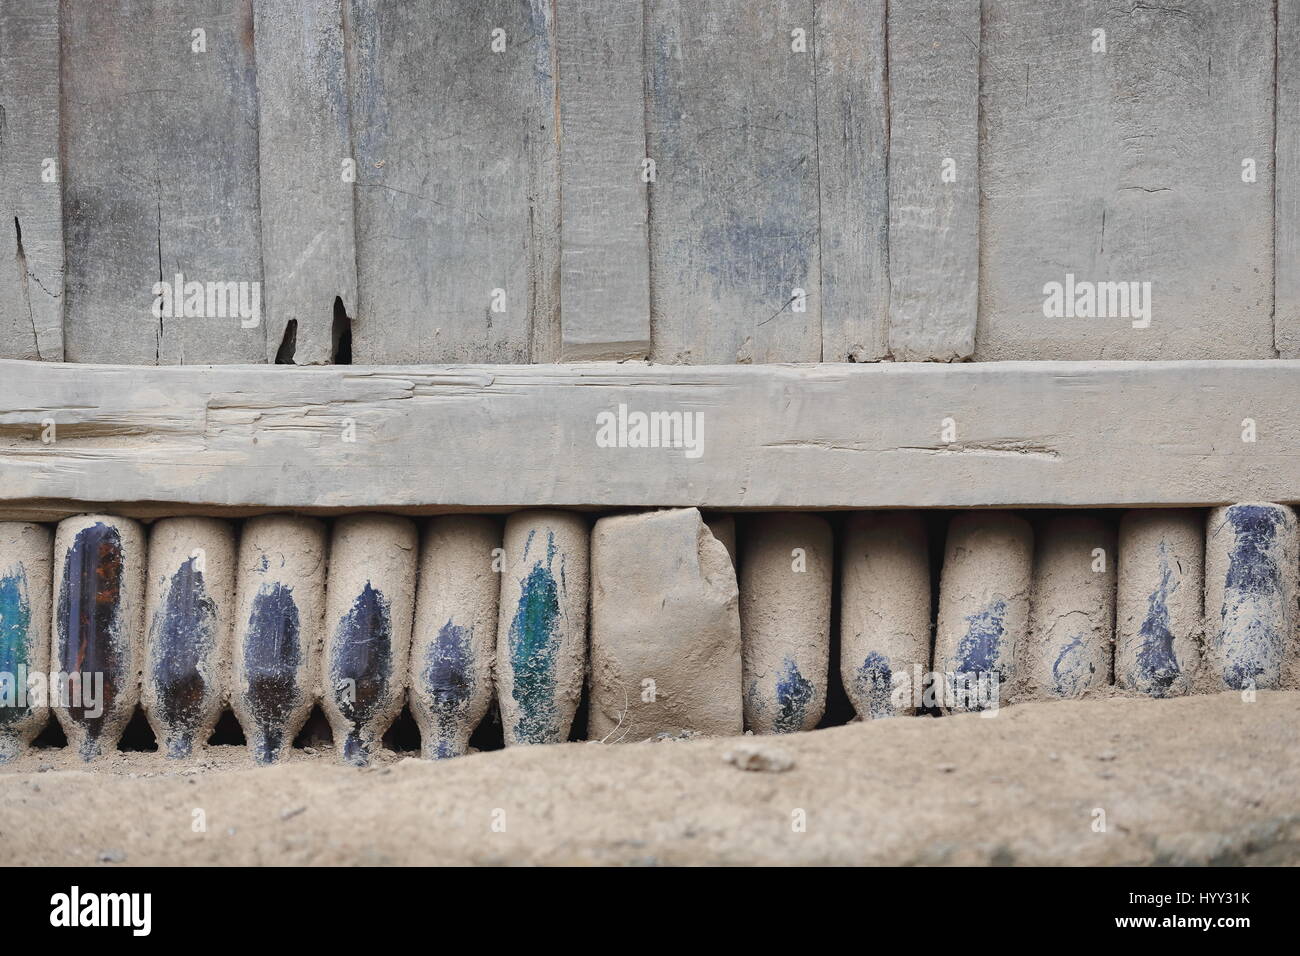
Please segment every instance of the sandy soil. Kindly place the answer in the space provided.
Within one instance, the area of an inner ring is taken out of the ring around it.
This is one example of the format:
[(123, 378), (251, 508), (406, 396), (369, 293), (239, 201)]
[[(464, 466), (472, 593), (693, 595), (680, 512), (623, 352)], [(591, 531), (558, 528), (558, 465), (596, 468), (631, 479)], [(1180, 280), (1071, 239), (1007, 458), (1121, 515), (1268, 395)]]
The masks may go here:
[[(434, 763), (385, 753), (375, 767), (360, 770), (335, 764), (335, 751), (295, 752), (289, 764), (254, 768), (241, 747), (218, 747), (182, 764), (151, 754), (118, 754), (89, 771), (62, 751), (31, 751), (0, 772), (0, 864), (673, 864), (694, 863), (905, 864), (1300, 863), (1300, 692), (1275, 692), (1248, 704), (1232, 693), (1162, 701), (1124, 699), (1026, 704), (1005, 708), (993, 719), (975, 715), (878, 721), (777, 738), (701, 739), (613, 746), (592, 743), (518, 748)], [(743, 770), (725, 756), (745, 746), (794, 763), (785, 773)], [(1097, 832), (1098, 810), (1105, 812), (1105, 831)], [(195, 832), (199, 810), (207, 829)]]

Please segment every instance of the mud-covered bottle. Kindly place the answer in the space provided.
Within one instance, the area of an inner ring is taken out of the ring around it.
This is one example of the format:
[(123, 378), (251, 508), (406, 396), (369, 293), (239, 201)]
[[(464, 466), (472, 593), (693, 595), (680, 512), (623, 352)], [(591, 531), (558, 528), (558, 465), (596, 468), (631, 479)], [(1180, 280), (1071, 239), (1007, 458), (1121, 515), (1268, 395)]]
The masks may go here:
[(145, 538), (139, 522), (105, 515), (82, 515), (59, 522), (55, 538), (56, 593), (53, 601), (52, 707), (73, 749), (88, 761), (115, 748), (139, 700), (139, 674), (142, 657)]
[(332, 538), (327, 600), (325, 657), (322, 704), (342, 759), (357, 765), (366, 765), (401, 708), (405, 691), (413, 611), (418, 538), (414, 522), (395, 516), (368, 514), (339, 518), (335, 523)]
[(450, 515), (431, 519), (423, 535), (409, 674), (410, 706), (421, 732), (423, 756), (431, 760), (466, 754), (471, 734), (486, 714), (492, 699), (499, 585), (498, 557), (502, 530), (496, 518), (474, 515)]
[(233, 619), (235, 547), (233, 530), (228, 522), (206, 518), (182, 517), (159, 520), (150, 527), (148, 574), (146, 589), (146, 650), (142, 684), (142, 703), (161, 749), (170, 758), (185, 758), (211, 738), (226, 698), (231, 623)]
[(48, 719), (48, 669), (51, 586), (52, 534), (43, 525), (25, 522), (0, 522), (0, 763), (7, 762), (25, 749), (38, 734)]
[(242, 529), (236, 565), (236, 601), (230, 703), (245, 735), (250, 752), (259, 763), (275, 763), (283, 757), (307, 719), (316, 700), (326, 565), (326, 537), (324, 525), (316, 519), (287, 516), (271, 516), (249, 519)]
[(582, 692), (587, 654), (587, 618), (589, 578), (589, 531), (585, 517), (572, 512), (537, 510), (513, 513), (507, 520), (504, 533), (497, 647), (497, 693), (506, 745), (552, 743), (567, 740)]

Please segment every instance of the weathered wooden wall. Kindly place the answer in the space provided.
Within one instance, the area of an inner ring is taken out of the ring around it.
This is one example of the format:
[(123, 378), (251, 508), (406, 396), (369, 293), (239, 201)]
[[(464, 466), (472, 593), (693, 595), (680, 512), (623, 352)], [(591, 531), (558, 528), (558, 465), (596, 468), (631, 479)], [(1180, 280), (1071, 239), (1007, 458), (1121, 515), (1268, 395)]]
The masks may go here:
[(155, 283), (194, 282), (261, 282), (262, 276), (259, 210), (258, 131), (252, 0), (117, 0), (105, 3), (65, 2), (62, 6), (62, 146), (65, 163), (63, 193), (66, 262), (65, 356), (68, 361), (134, 364), (191, 364), (265, 361), (265, 326), (244, 324), (238, 316), (160, 317), (153, 314)]
[(1300, 0), (1278, 0), (1277, 44), (1276, 125), (1276, 168), (1274, 216), (1275, 226), (1275, 344), (1282, 358), (1300, 358)]
[(326, 364), (332, 362), (338, 347), (335, 313), (336, 300), (344, 316), (358, 314), (354, 211), (355, 163), (352, 157), (351, 113), (344, 36), (344, 0), (304, 0), (290, 5), (278, 0), (255, 0), (260, 188), (260, 215), (265, 293), (263, 300), (267, 362)]
[(0, 264), (0, 356), (53, 361), (63, 360), (64, 253), (59, 136), (60, 41), (58, 0), (26, 0), (0, 6)]
[[(1067, 5), (1039, 0), (985, 0), (982, 45), (983, 121), (980, 160), (984, 201), (980, 315), (976, 356), (982, 359), (1132, 359), (1273, 358), (1273, 268), (1274, 0), (1189, 0), (1176, 6), (1086, 0)], [(1083, 281), (1151, 282), (1151, 327), (1135, 328), (1127, 316), (1047, 318), (1042, 309), (1046, 282), (1064, 282), (1068, 273)], [(1243, 161), (1254, 162), (1254, 182), (1243, 181)]]
[(647, 184), (639, 174), (647, 154), (644, 112), (644, 79), (639, 68), (644, 47), (644, 20), (640, 4), (563, 3), (559, 6), (558, 34), (562, 197), (561, 220), (561, 357), (564, 361), (637, 359), (647, 357), (651, 344)]
[(889, 8), (889, 194), (890, 352), (898, 361), (969, 359), (975, 346), (979, 234), (977, 139), (979, 118), (979, 0), (916, 0)]
[[(5, 0), (0, 17), (0, 261), (1, 357), (131, 364), (288, 363), (536, 362), (642, 358), (686, 364), (899, 360), (1271, 358), (1300, 352), (1300, 0), (1188, 0), (1176, 8), (1066, 0), (361, 0)], [(1151, 282), (1151, 326), (1137, 329), (1127, 317), (1046, 318), (1043, 286), (1070, 276), (1086, 281)], [(154, 282), (262, 282), (259, 318), (155, 316)]]
[(435, 361), (488, 361), (518, 363), (552, 358), (558, 314), (559, 234), (554, 29), (550, 0), (412, 0), (406, 3), (351, 0), (350, 17), (354, 139), (357, 164), (357, 250), (361, 300), (354, 328), (354, 360), (359, 363)]

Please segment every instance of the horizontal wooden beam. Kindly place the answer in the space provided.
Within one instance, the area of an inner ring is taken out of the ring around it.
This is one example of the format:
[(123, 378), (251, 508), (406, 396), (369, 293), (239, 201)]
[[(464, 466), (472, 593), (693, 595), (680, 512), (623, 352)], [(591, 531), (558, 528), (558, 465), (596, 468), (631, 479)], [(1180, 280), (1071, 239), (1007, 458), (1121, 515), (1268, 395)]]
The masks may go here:
[[(1246, 500), (1300, 502), (1300, 361), (1267, 361), (709, 366), (592, 363), (537, 366), (127, 367), (0, 361), (0, 517), (51, 517), (101, 506), (126, 514), (241, 513), (286, 509), (316, 512), (378, 508), (416, 513), (529, 506), (628, 507), (664, 505), (753, 508), (1207, 505)], [(637, 413), (679, 415), (694, 426), (681, 447), (601, 447), (600, 438), (635, 445)]]

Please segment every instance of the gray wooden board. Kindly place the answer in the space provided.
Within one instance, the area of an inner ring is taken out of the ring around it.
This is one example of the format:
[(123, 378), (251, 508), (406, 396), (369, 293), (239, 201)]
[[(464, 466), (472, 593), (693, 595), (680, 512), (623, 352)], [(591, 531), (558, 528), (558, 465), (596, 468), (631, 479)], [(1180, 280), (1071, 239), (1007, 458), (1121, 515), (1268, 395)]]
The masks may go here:
[(888, 13), (889, 161), (889, 351), (897, 361), (953, 361), (970, 357), (974, 350), (979, 276), (979, 183), (980, 0), (916, 0), (890, 5)]
[[(530, 366), (290, 367), (140, 368), (1, 361), (0, 380), (6, 382), (0, 419), (0, 518), (55, 516), (97, 507), (122, 512), (390, 508), (428, 511), (529, 506), (796, 508), (1209, 505), (1248, 500), (1300, 502), (1300, 360), (1151, 363), (901, 363), (698, 367), (604, 363)], [(702, 415), (702, 454), (689, 458), (687, 448), (598, 444), (599, 414), (632, 411)], [(1256, 420), (1256, 442), (1240, 440), (1245, 417)], [(55, 441), (40, 441), (46, 418), (56, 422)], [(945, 445), (941, 430), (950, 417), (957, 439)]]
[(1283, 358), (1300, 358), (1300, 0), (1277, 0), (1277, 102), (1275, 106), (1276, 126), (1275, 243), (1275, 345)]
[(885, 0), (817, 0), (815, 38), (817, 115), (817, 148), (820, 195), (820, 239), (822, 354), (823, 361), (876, 361), (889, 352), (889, 194), (887, 170), (889, 140), (886, 68)]
[[(985, 0), (982, 54), (983, 130), (980, 150), (982, 203), (981, 300), (976, 359), (1149, 359), (1260, 358), (1272, 357), (1273, 0), (1188, 0), (1177, 5), (1085, 0)], [(1151, 283), (1150, 327), (1132, 327), (1142, 316), (1046, 317), (1044, 286), (1068, 277), (1094, 282)], [(1106, 52), (1092, 52), (1094, 30), (1105, 30)], [(1244, 159), (1256, 163), (1256, 182), (1242, 182)]]
[[(350, 0), (352, 116), (358, 171), (356, 218), (360, 302), (353, 328), (353, 359), (358, 363), (437, 361), (491, 361), (517, 363), (554, 359), (558, 351), (559, 185), (553, 22), (551, 0), (414, 0), (402, 3)], [(492, 51), (493, 34), (504, 30), (504, 51)]]
[(288, 322), (296, 322), (292, 360), (297, 364), (324, 364), (333, 360), (332, 335), (335, 299), (339, 298), (349, 316), (357, 313), (353, 205), (353, 170), (343, 164), (352, 160), (342, 0), (305, 0), (291, 5), (278, 0), (255, 0), (255, 30), (259, 121), (260, 196), (267, 362), (275, 362)]
[(63, 357), (63, 281), (64, 259), (59, 162), (59, 71), (60, 53), (58, 0), (7, 0), (0, 8), (0, 264), (0, 357), (60, 361)]
[[(814, 21), (812, 0), (647, 0), (647, 144), (657, 172), (650, 194), (652, 357), (657, 361), (682, 364), (819, 361), (822, 355), (819, 280)], [(794, 52), (791, 33), (797, 28), (806, 32), (806, 52)]]
[[(249, 304), (261, 278), (258, 205), (258, 143), (252, 0), (193, 0), (182, 5), (162, 0), (122, 0), (111, 3), (64, 3), (63, 11), (62, 113), (65, 157), (64, 217), (67, 253), (66, 356), (69, 361), (174, 364), (255, 362), (265, 359), (265, 325), (244, 326), (239, 315), (214, 300), (214, 310), (228, 314), (156, 318), (154, 285), (182, 275), (187, 283), (245, 283)], [(194, 51), (194, 30), (205, 30), (206, 52)]]
[(646, 186), (640, 173), (646, 155), (642, 4), (604, 0), (559, 0), (556, 11), (561, 133), (562, 246), (561, 250), (562, 360), (618, 360), (647, 357), (650, 345), (649, 270)]

